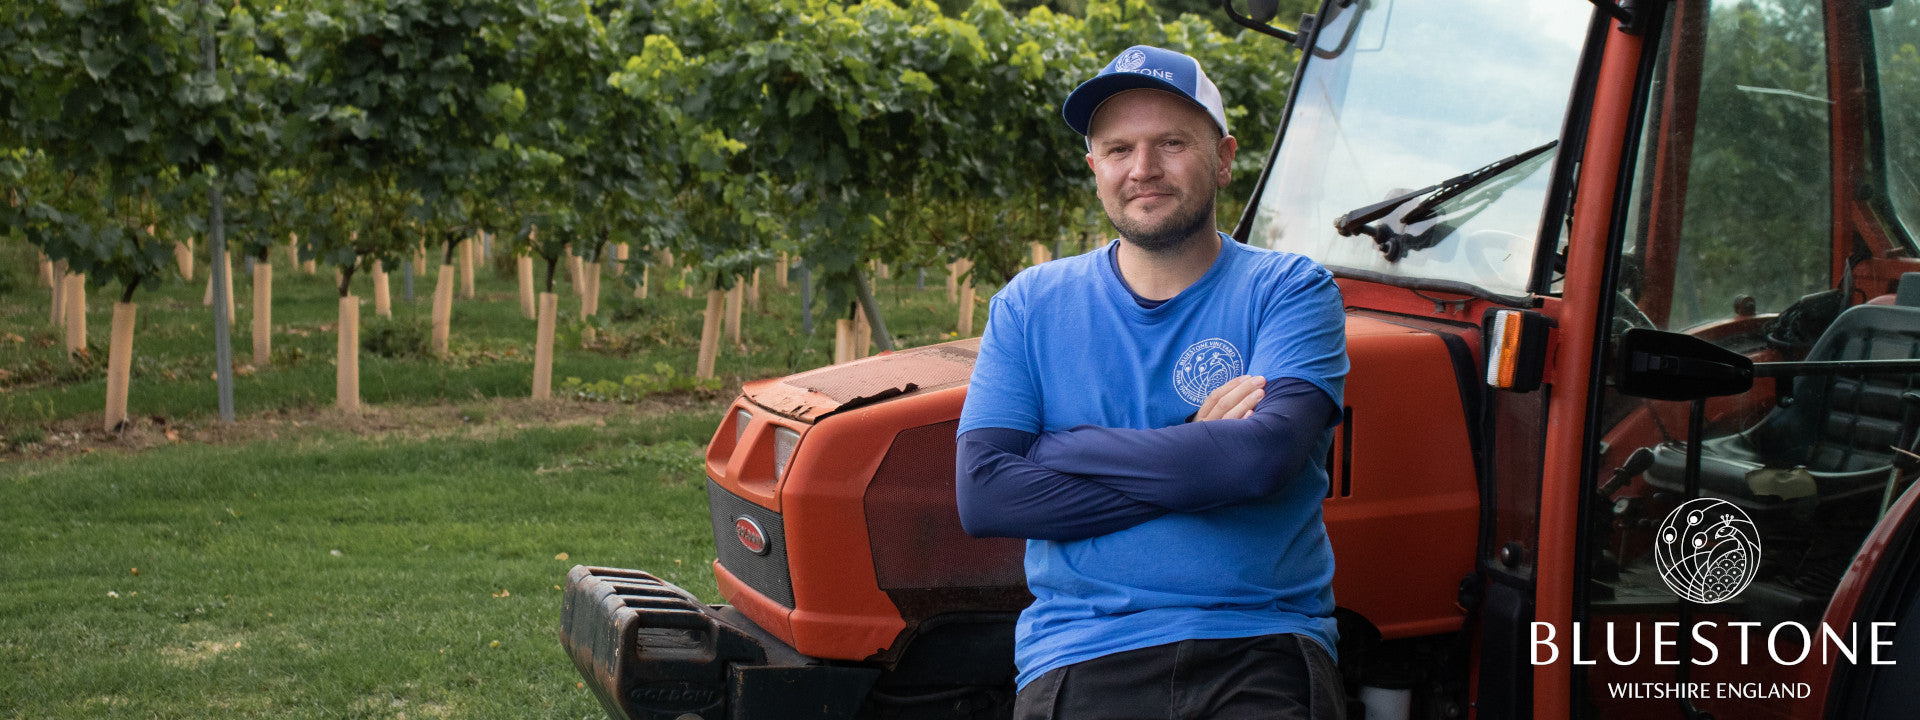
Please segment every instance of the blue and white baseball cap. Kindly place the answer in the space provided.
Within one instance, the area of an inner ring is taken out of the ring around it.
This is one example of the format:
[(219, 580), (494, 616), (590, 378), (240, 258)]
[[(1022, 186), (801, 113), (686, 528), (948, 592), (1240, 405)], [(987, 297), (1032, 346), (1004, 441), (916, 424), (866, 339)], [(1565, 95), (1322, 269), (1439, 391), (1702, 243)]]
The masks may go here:
[(1196, 104), (1211, 117), (1224, 136), (1229, 134), (1220, 93), (1217, 87), (1206, 75), (1196, 60), (1184, 54), (1156, 47), (1140, 45), (1131, 47), (1122, 52), (1093, 78), (1079, 85), (1066, 99), (1062, 111), (1066, 124), (1083, 136), (1088, 134), (1090, 122), (1100, 105), (1118, 93), (1135, 89), (1157, 89), (1172, 93)]

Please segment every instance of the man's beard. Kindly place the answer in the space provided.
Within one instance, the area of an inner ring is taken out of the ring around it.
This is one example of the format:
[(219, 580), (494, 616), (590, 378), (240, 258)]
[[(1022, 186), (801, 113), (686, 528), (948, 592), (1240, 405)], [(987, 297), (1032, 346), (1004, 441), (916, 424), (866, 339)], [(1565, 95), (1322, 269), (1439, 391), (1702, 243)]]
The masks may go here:
[(1145, 252), (1156, 254), (1176, 249), (1214, 225), (1215, 200), (1209, 193), (1205, 202), (1188, 214), (1171, 216), (1157, 228), (1136, 222), (1108, 208), (1106, 214), (1121, 236)]

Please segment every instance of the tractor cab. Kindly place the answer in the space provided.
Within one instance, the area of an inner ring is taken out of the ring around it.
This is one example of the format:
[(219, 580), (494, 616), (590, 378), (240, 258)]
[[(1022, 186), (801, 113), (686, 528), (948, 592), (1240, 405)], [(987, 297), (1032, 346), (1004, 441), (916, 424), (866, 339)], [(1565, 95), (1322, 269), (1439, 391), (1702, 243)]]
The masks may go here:
[[(1607, 336), (1615, 383), (1596, 398), (1572, 613), (1591, 664), (1573, 668), (1575, 709), (1679, 717), (1855, 717), (1910, 713), (1912, 697), (1888, 684), (1901, 676), (1894, 655), (1910, 655), (1920, 636), (1896, 623), (1913, 592), (1884, 586), (1912, 570), (1914, 558), (1861, 552), (1871, 539), (1912, 531), (1898, 503), (1920, 469), (1914, 455), (1920, 412), (1920, 275), (1913, 242), (1920, 227), (1920, 138), (1910, 105), (1919, 98), (1920, 6), (1909, 2), (1737, 2), (1689, 0), (1665, 5), (1648, 26), (1642, 115), (1633, 128), (1637, 146), (1623, 177)], [(1633, 396), (1634, 332), (1684, 333), (1753, 362), (1750, 387), (1668, 399)], [(1627, 638), (1667, 628), (1671, 646)], [(1647, 689), (1681, 689), (1650, 700)]]
[[(1481, 507), (1473, 577), (1461, 585), (1475, 647), (1470, 695), (1479, 716), (1803, 717), (1897, 707), (1891, 651), (1920, 643), (1893, 623), (1914, 600), (1903, 579), (1914, 559), (1878, 549), (1907, 536), (1902, 498), (1920, 466), (1920, 277), (1914, 241), (1920, 222), (1920, 70), (1920, 4), (1882, 0), (1683, 0), (1653, 3), (1332, 1), (1324, 5), (1304, 46), (1286, 122), (1237, 238), (1312, 256), (1340, 276), (1351, 316), (1451, 326), (1474, 344), (1476, 377), (1467, 389)], [(1345, 584), (1348, 554), (1380, 540), (1340, 534), (1331, 500), (1328, 515)], [(1415, 712), (1451, 713), (1447, 699), (1414, 692)], [(1359, 682), (1394, 685), (1378, 661)], [(1351, 384), (1368, 385), (1357, 360)]]

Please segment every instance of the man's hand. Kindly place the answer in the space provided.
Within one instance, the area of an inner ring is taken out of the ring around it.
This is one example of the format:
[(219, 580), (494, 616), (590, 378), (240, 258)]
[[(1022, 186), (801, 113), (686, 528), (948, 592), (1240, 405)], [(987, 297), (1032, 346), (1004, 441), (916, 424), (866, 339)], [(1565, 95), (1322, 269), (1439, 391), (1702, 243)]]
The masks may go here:
[(1210, 393), (1193, 417), (1194, 422), (1224, 419), (1243, 419), (1251, 416), (1256, 406), (1264, 396), (1265, 377), (1244, 375), (1227, 381)]

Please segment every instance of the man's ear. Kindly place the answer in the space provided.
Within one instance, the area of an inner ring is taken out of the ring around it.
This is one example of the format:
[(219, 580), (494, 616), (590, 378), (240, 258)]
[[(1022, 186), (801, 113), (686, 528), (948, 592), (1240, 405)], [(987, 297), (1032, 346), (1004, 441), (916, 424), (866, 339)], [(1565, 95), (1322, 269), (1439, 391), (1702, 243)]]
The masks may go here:
[(1090, 171), (1097, 173), (1097, 169), (1095, 166), (1094, 158), (1090, 150), (1084, 157), (1085, 160)]
[(1219, 161), (1216, 180), (1219, 187), (1226, 188), (1231, 179), (1231, 166), (1237, 151), (1237, 139), (1230, 135), (1225, 135), (1219, 141), (1216, 148)]

